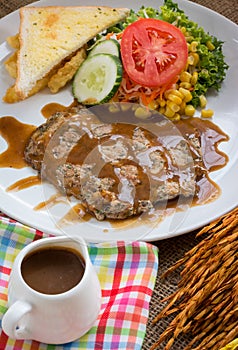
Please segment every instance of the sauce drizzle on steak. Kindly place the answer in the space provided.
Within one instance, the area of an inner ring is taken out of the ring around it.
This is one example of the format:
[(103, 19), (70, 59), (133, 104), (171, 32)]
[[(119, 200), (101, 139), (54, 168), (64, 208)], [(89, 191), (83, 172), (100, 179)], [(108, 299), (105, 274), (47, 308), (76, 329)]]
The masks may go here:
[[(80, 200), (88, 212), (95, 216), (98, 220), (111, 219), (123, 219), (153, 210), (157, 207), (167, 205), (173, 200), (181, 198), (186, 202), (203, 203), (218, 195), (218, 188), (209, 178), (209, 172), (224, 166), (227, 161), (227, 156), (217, 149), (217, 145), (228, 138), (220, 129), (211, 122), (195, 118), (186, 119), (176, 123), (171, 122), (159, 115), (154, 114), (144, 122), (134, 117), (133, 107), (126, 111), (119, 109), (118, 114), (112, 113), (104, 108), (99, 114), (104, 116), (100, 118), (94, 110), (75, 106), (66, 111), (55, 113), (33, 133), (25, 149), (25, 161), (40, 173), (43, 179), (47, 179), (68, 196), (73, 196)], [(209, 190), (204, 193), (204, 186)]]

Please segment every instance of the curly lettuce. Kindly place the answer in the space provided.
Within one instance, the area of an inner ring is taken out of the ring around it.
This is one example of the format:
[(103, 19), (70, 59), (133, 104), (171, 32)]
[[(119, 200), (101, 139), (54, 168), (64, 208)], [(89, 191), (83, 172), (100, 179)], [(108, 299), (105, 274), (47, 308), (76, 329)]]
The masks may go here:
[(199, 56), (198, 79), (193, 91), (192, 90), (193, 99), (190, 103), (197, 107), (200, 105), (200, 101), (199, 96), (206, 94), (209, 88), (212, 88), (219, 92), (220, 87), (225, 78), (226, 72), (229, 67), (226, 63), (222, 49), (224, 43), (208, 33), (196, 23), (190, 20), (186, 14), (171, 0), (165, 0), (164, 4), (161, 8), (161, 17), (163, 20), (173, 24), (180, 28), (185, 28), (188, 35), (187, 38), (187, 42), (198, 41), (197, 52)]

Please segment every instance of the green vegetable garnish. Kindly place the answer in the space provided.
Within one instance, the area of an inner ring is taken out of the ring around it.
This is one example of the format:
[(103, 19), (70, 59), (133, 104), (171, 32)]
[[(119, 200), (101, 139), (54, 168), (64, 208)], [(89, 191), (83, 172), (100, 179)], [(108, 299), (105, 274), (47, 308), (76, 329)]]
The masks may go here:
[(117, 33), (121, 31), (130, 24), (141, 18), (155, 18), (163, 20), (176, 26), (182, 30), (185, 34), (188, 44), (195, 41), (198, 43), (196, 50), (199, 56), (199, 63), (197, 67), (198, 77), (197, 81), (192, 92), (193, 99), (190, 102), (195, 108), (200, 106), (200, 95), (206, 95), (208, 89), (212, 88), (219, 92), (220, 87), (226, 76), (226, 72), (229, 67), (226, 63), (222, 49), (224, 43), (208, 33), (196, 23), (190, 20), (183, 10), (179, 9), (178, 5), (171, 0), (165, 0), (164, 5), (157, 9), (142, 6), (138, 11), (131, 10), (130, 14), (125, 21), (120, 23), (116, 26), (108, 29), (108, 32), (112, 32)]

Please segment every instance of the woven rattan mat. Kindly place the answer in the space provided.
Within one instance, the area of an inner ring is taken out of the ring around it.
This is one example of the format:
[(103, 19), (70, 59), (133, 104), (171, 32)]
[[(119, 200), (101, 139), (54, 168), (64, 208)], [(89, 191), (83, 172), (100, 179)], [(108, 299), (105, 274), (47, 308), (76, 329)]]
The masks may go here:
[[(160, 265), (159, 272), (150, 306), (150, 314), (147, 329), (147, 331), (142, 350), (149, 350), (152, 344), (157, 340), (159, 335), (165, 330), (170, 321), (169, 319), (160, 321), (156, 326), (152, 325), (152, 320), (164, 306), (160, 302), (162, 298), (169, 295), (176, 290), (179, 276), (174, 275), (165, 281), (161, 280), (160, 275), (183, 256), (185, 252), (186, 252), (199, 242), (195, 237), (195, 231), (182, 236), (154, 243), (158, 245), (160, 252)], [(238, 0), (195, 0), (194, 2), (207, 7), (225, 16), (234, 22), (238, 24)], [(9, 0), (2, 0), (0, 3), (0, 17), (2, 17), (22, 6), (32, 3), (30, 0), (17, 0), (13, 1)], [(174, 345), (172, 349), (175, 350), (183, 350), (189, 340), (188, 338), (180, 338)], [(163, 349), (162, 345), (157, 349)], [(215, 350), (219, 349), (211, 349)]]
[[(236, 0), (194, 0), (192, 1), (196, 3), (209, 8), (225, 16), (235, 23), (238, 23), (238, 1)], [(32, 3), (34, 1), (28, 0), (1, 0), (0, 3), (0, 18), (17, 9), (28, 4)], [(77, 4), (75, 1), (75, 5)]]

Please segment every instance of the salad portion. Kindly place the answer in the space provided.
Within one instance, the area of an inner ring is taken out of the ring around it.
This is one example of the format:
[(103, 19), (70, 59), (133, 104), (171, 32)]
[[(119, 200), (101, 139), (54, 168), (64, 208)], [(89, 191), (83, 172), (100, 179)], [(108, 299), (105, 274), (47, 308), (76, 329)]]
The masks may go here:
[(219, 90), (224, 79), (228, 68), (222, 50), (223, 42), (208, 33), (196, 23), (190, 20), (184, 12), (171, 0), (165, 0), (164, 5), (157, 9), (142, 6), (137, 12), (131, 10), (129, 16), (122, 22), (102, 33), (89, 43), (88, 56), (78, 70), (73, 81), (73, 94), (78, 101), (86, 105), (91, 105), (108, 102), (131, 102), (138, 103), (151, 109), (156, 110), (172, 120), (177, 121), (183, 116), (193, 116), (198, 107), (201, 111), (201, 116), (205, 118), (214, 116), (212, 109), (206, 109), (207, 101), (206, 95), (209, 89)]

